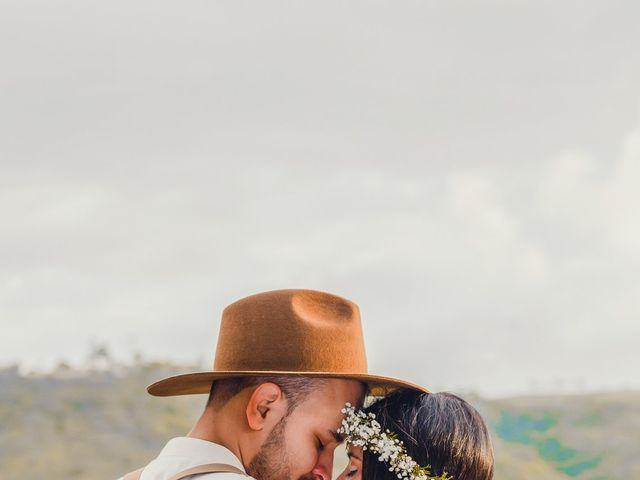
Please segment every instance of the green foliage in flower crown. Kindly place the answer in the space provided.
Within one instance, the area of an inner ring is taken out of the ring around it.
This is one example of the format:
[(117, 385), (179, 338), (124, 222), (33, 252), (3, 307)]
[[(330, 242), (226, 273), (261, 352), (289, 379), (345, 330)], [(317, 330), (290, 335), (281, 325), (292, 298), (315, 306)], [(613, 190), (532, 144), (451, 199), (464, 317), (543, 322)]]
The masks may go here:
[(347, 445), (360, 447), (373, 453), (379, 454), (378, 460), (387, 463), (390, 471), (396, 474), (399, 479), (404, 480), (453, 480), (445, 471), (440, 476), (431, 476), (430, 471), (430, 465), (420, 466), (407, 454), (405, 444), (397, 438), (397, 433), (387, 430), (383, 432), (373, 413), (367, 414), (360, 410), (356, 411), (352, 405), (347, 403), (341, 411), (345, 415), (338, 433), (344, 435)]

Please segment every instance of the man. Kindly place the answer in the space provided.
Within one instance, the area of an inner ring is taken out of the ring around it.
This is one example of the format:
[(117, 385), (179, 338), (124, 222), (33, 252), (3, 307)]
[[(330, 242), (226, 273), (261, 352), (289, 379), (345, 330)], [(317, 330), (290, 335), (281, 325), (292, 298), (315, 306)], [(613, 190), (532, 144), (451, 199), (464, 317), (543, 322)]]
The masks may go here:
[(348, 300), (326, 293), (309, 290), (280, 290), (250, 296), (227, 306), (222, 316), (213, 370), (170, 377), (148, 387), (148, 393), (158, 396), (209, 393), (209, 399), (202, 415), (188, 435), (170, 440), (158, 457), (145, 468), (126, 475), (123, 480), (174, 480), (197, 475), (199, 480), (239, 480), (248, 476), (261, 480), (331, 480), (334, 448), (342, 441), (336, 432), (342, 421), (341, 410), (345, 403), (361, 404), (368, 387), (377, 393), (399, 386), (422, 389), (407, 382), (368, 374), (358, 307)]

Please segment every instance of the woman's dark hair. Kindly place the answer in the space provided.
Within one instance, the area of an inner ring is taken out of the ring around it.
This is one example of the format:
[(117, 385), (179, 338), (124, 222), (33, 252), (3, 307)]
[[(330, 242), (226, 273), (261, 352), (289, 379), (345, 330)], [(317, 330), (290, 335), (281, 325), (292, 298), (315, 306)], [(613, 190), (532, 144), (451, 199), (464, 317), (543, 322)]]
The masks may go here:
[[(374, 413), (383, 430), (388, 429), (397, 434), (398, 439), (403, 441), (410, 456), (421, 466), (431, 465), (431, 475), (440, 475), (445, 471), (456, 480), (491, 480), (493, 476), (493, 451), (490, 437), (486, 424), (476, 409), (458, 396), (448, 393), (425, 394), (409, 390), (400, 390), (380, 399), (365, 410)], [(378, 460), (378, 455), (363, 451), (362, 480), (397, 480), (397, 476), (388, 470), (388, 465)]]

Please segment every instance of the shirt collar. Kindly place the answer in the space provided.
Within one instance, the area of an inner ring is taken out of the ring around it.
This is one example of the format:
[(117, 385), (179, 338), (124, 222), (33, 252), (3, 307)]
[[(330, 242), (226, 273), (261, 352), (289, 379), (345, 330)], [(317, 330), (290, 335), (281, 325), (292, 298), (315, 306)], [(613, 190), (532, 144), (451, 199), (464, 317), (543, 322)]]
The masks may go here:
[(240, 461), (230, 450), (223, 446), (209, 441), (190, 437), (177, 437), (170, 440), (159, 454), (158, 458), (169, 456), (177, 456), (189, 458), (199, 463), (225, 463), (241, 469), (244, 473), (245, 469)]

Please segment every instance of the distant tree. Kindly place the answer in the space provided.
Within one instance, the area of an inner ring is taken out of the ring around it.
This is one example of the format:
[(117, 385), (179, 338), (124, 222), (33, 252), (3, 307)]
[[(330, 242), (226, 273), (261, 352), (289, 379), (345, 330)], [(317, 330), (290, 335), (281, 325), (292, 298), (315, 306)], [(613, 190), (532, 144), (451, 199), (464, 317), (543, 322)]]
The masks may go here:
[(90, 351), (88, 357), (89, 369), (95, 369), (102, 370), (111, 368), (113, 365), (113, 359), (110, 353), (107, 345), (103, 343), (94, 343), (90, 345)]

